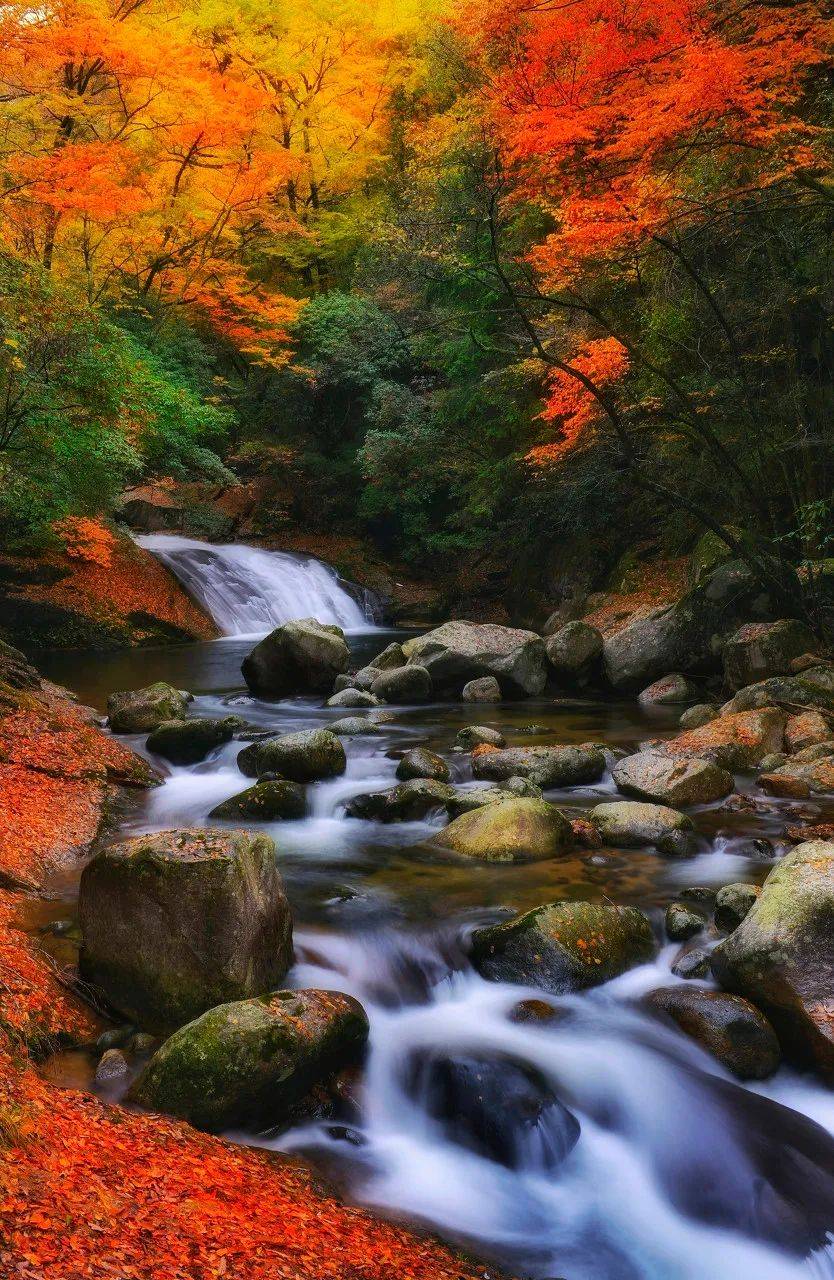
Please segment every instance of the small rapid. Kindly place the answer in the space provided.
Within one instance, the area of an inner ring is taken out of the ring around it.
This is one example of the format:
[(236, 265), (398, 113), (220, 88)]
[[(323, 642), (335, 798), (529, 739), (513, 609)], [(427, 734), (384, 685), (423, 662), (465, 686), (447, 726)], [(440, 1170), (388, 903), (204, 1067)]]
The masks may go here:
[(375, 601), (370, 593), (357, 586), (353, 595), (332, 567), (310, 556), (267, 550), (242, 544), (215, 545), (175, 535), (149, 534), (136, 536), (137, 543), (157, 557), (207, 611), (225, 636), (261, 635), (284, 622), (303, 617), (314, 617), (322, 623), (338, 625), (347, 631), (361, 631), (375, 625)]

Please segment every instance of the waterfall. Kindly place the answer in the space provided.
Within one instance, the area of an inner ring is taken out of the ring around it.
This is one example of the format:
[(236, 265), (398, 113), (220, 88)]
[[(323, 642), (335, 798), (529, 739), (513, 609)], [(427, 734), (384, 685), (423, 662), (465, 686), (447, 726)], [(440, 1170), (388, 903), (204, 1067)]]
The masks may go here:
[(163, 534), (136, 535), (136, 543), (153, 553), (174, 575), (211, 616), (221, 631), (228, 636), (264, 634), (282, 623), (307, 616), (352, 631), (373, 628), (375, 601), (371, 593), (355, 587), (357, 601), (332, 567), (312, 557), (294, 553), (270, 551), (241, 544), (214, 545), (179, 536)]

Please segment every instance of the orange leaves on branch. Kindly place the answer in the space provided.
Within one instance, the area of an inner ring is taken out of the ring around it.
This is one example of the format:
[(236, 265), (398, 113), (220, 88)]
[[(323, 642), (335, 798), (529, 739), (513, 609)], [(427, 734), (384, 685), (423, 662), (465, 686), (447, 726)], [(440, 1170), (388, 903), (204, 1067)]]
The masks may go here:
[(78, 517), (72, 516), (64, 519), (53, 526), (55, 532), (63, 541), (66, 553), (70, 558), (85, 561), (107, 569), (111, 565), (115, 541), (115, 535), (97, 520), (87, 517)]
[(604, 412), (595, 391), (604, 392), (622, 380), (628, 372), (630, 363), (626, 349), (616, 338), (610, 337), (588, 342), (569, 363), (567, 369), (554, 369), (547, 377), (548, 391), (545, 406), (539, 416), (546, 422), (558, 424), (560, 431), (559, 440), (536, 447), (528, 453), (527, 460), (536, 465), (548, 465), (558, 461), (579, 443), (584, 433)]

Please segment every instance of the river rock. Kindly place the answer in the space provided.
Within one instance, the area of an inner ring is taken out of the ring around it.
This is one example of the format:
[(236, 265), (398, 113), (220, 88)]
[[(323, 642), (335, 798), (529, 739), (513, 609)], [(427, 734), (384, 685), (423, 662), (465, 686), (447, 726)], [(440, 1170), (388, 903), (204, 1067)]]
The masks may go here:
[(339, 693), (349, 689), (357, 689), (363, 692), (369, 693), (374, 682), (380, 674), (380, 670), (373, 666), (366, 666), (351, 674), (342, 674), (336, 677), (333, 688), (334, 693)]
[(635, 690), (642, 688), (666, 671), (673, 670), (680, 653), (674, 609), (660, 608), (633, 620), (614, 634), (605, 638), (603, 646), (603, 661), (606, 678), (616, 689)]
[(701, 932), (705, 926), (705, 920), (698, 912), (683, 902), (672, 902), (666, 909), (664, 920), (666, 934), (672, 941), (685, 941)]
[(506, 744), (506, 739), (502, 733), (488, 726), (470, 725), (461, 729), (456, 736), (455, 745), (470, 752), (477, 745), (485, 744), (499, 748), (503, 748)]
[(834, 743), (822, 743), (803, 749), (779, 767), (761, 775), (758, 780), (759, 787), (768, 794), (802, 799), (811, 795), (834, 794)]
[(771, 677), (790, 673), (793, 660), (814, 650), (816, 642), (814, 636), (806, 625), (796, 620), (780, 620), (773, 622), (752, 623), (743, 626), (726, 641), (722, 653), (726, 685), (732, 690), (738, 690), (746, 686)]
[(536, 1168), (543, 1172), (557, 1168), (577, 1143), (581, 1129), (575, 1117), (559, 1101), (542, 1075), (531, 1066), (502, 1055), (489, 1058), (460, 1054), (454, 1056), (420, 1051), (412, 1055), (406, 1066), (406, 1084), (409, 1092), (440, 1127), (448, 1140), (509, 1168), (530, 1168), (529, 1149), (536, 1130), (543, 1138), (536, 1143)]
[(613, 779), (619, 790), (625, 794), (661, 803), (667, 803), (673, 807), (710, 803), (727, 795), (733, 790), (733, 776), (711, 762), (701, 759), (673, 758), (656, 751), (643, 751), (618, 761), (613, 770)]
[(343, 689), (331, 696), (325, 703), (326, 707), (347, 708), (376, 707), (381, 705), (381, 700), (369, 692), (351, 686)]
[(799, 713), (788, 718), (785, 729), (785, 744), (789, 753), (796, 753), (810, 746), (818, 745), (834, 738), (834, 720), (818, 711), (813, 710)]
[(156, 833), (130, 839), (101, 851), (84, 869), (80, 881), (79, 915), (83, 941), (79, 960), (81, 976), (104, 994), (110, 1003), (130, 1020), (152, 1031), (163, 1031), (189, 1020), (213, 1005), (261, 993), (278, 985), (292, 961), (292, 921), (276, 866), (275, 844), (266, 836), (237, 831), (198, 829)]
[(648, 706), (656, 705), (663, 706), (691, 703), (700, 696), (701, 690), (682, 673), (673, 673), (664, 676), (655, 681), (640, 692), (638, 700), (641, 705)]
[(188, 703), (193, 700), (193, 695), (185, 691), (179, 690), (164, 682), (158, 682), (138, 690), (111, 693), (107, 705), (109, 726), (114, 733), (150, 733), (164, 722), (182, 720)]
[(351, 997), (335, 991), (276, 991), (253, 999), (221, 1004), (181, 1028), (162, 1044), (128, 1094), (130, 1102), (184, 1119), (198, 1127), (216, 1132), (234, 1126), (259, 1128), (285, 1125), (308, 1111), (305, 1101), (313, 1088), (327, 1084), (340, 1068), (359, 1059), (368, 1037), (368, 1020), (360, 1004)]
[(119, 1048), (110, 1048), (103, 1053), (97, 1065), (94, 1080), (97, 1087), (107, 1090), (112, 1090), (125, 1085), (130, 1077), (130, 1065), (124, 1053)]
[(566, 623), (545, 639), (545, 654), (558, 682), (570, 685), (584, 685), (596, 675), (600, 666), (603, 649), (603, 638), (598, 629), (582, 621), (577, 620)]
[(262, 781), (216, 806), (209, 814), (209, 818), (232, 819), (244, 818), (265, 821), (285, 819), (298, 819), (304, 817), (307, 811), (306, 795), (303, 787), (298, 783), (281, 779), (271, 781)]
[(605, 843), (621, 847), (652, 845), (674, 856), (681, 856), (692, 853), (695, 847), (694, 824), (691, 818), (675, 809), (665, 806), (636, 801), (617, 801), (597, 805), (589, 816)]
[(671, 967), (672, 974), (680, 978), (688, 980), (707, 978), (710, 974), (710, 953), (702, 948), (692, 948), (680, 954)]
[(392, 642), (378, 655), (374, 659), (369, 665), (379, 671), (399, 668), (406, 664), (407, 659), (401, 644), (397, 642)]
[(595, 746), (594, 745), (568, 746), (513, 748), (491, 752), (473, 758), (473, 775), (479, 780), (502, 781), (514, 776), (527, 778), (543, 789), (595, 782), (604, 774), (606, 765), (604, 753)]
[(491, 676), (498, 681), (503, 695), (508, 697), (535, 696), (543, 691), (546, 679), (546, 660), (544, 642), (533, 632), (491, 624), (451, 621), (405, 645), (410, 664), (420, 664), (429, 671), (434, 687), (439, 693), (457, 695), (465, 683), (480, 677)]
[(434, 836), (429, 843), (465, 856), (488, 862), (510, 862), (538, 860), (553, 857), (565, 851), (572, 841), (572, 831), (569, 821), (559, 809), (543, 800), (508, 796), (502, 803), (490, 804), (462, 814)]
[(828, 1076), (834, 1074), (834, 890), (834, 842), (814, 841), (800, 845), (772, 869), (756, 902), (734, 932), (712, 952), (712, 970), (720, 985), (753, 1001), (773, 1022), (785, 1051), (814, 1064)]
[(708, 703), (699, 703), (683, 712), (679, 720), (680, 729), (688, 730), (700, 728), (716, 718), (720, 713), (720, 709), (716, 704)]
[(315, 729), (301, 731), (253, 743), (238, 754), (237, 765), (246, 777), (259, 777), (265, 773), (273, 773), (295, 782), (308, 783), (344, 773), (346, 766), (345, 750), (339, 740), (330, 730)]
[(741, 1079), (765, 1080), (777, 1070), (781, 1059), (780, 1046), (772, 1025), (754, 1005), (743, 997), (691, 987), (674, 986), (653, 991), (646, 999), (646, 1004), (652, 1011), (666, 1015), (687, 1035), (695, 1040), (733, 1074)]
[(487, 676), (468, 681), (463, 687), (462, 694), (462, 701), (466, 703), (499, 703), (502, 699), (501, 689), (496, 677)]
[(714, 915), (717, 926), (727, 932), (734, 930), (746, 916), (756, 901), (761, 891), (757, 884), (742, 882), (736, 882), (720, 888), (716, 894)]
[(320, 623), (312, 617), (284, 623), (259, 642), (243, 662), (242, 671), (246, 684), (254, 693), (275, 697), (304, 693), (323, 693), (332, 689), (336, 676), (347, 671), (350, 654), (340, 627)]
[(662, 748), (663, 752), (672, 756), (695, 757), (712, 761), (730, 771), (749, 769), (759, 765), (768, 755), (782, 751), (786, 718), (784, 711), (775, 707), (771, 707), (721, 716), (698, 729), (688, 730), (665, 742)]
[(455, 796), (455, 789), (447, 784), (429, 779), (416, 779), (399, 784), (390, 790), (358, 795), (347, 802), (345, 812), (347, 817), (384, 822), (423, 820), (431, 811), (446, 807)]
[(432, 679), (425, 667), (418, 664), (409, 664), (405, 666), (390, 669), (379, 673), (371, 686), (371, 691), (375, 697), (390, 703), (401, 704), (422, 703), (432, 696)]
[(165, 721), (152, 732), (147, 741), (147, 749), (177, 765), (188, 765), (204, 760), (209, 753), (217, 747), (231, 740), (236, 729), (242, 726), (238, 717), (232, 716), (221, 719), (198, 719)]
[(651, 958), (654, 953), (654, 940), (648, 919), (637, 908), (595, 903), (558, 901), (521, 914), (506, 922), (477, 930), (472, 939), (472, 958), (475, 966), (485, 978), (538, 987), (554, 994), (565, 994), (598, 985)]
[(782, 706), (792, 712), (802, 709), (816, 709), (834, 713), (834, 666), (821, 665), (804, 670), (798, 676), (776, 676), (741, 689), (721, 709), (722, 715), (768, 706)]
[(424, 748), (417, 747), (407, 751), (398, 763), (396, 771), (397, 778), (404, 781), (419, 778), (427, 778), (442, 782), (448, 782), (450, 775), (449, 767), (443, 759), (435, 753)]
[(353, 736), (378, 734), (382, 731), (376, 722), (366, 717), (347, 717), (329, 724), (329, 731), (339, 736)]

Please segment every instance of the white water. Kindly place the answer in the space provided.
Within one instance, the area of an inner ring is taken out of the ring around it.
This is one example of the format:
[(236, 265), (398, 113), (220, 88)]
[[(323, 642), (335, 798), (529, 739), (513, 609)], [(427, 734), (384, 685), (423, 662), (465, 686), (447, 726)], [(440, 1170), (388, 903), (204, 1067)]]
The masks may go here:
[(284, 552), (275, 552), (240, 544), (214, 545), (175, 535), (149, 534), (136, 536), (137, 543), (159, 558), (206, 610), (225, 636), (261, 635), (290, 620), (307, 617), (351, 631), (365, 630), (374, 625), (370, 595), (363, 608), (342, 586), (334, 569), (313, 557)]

